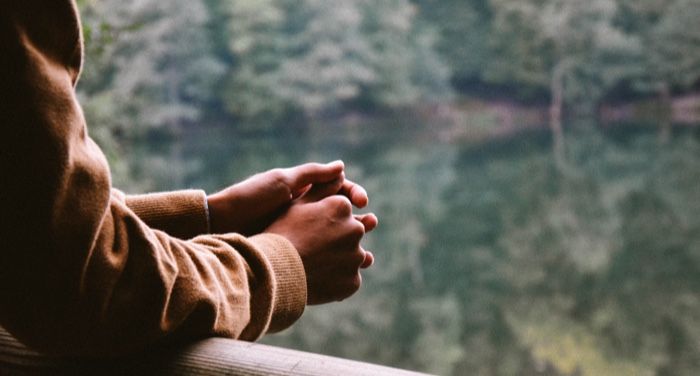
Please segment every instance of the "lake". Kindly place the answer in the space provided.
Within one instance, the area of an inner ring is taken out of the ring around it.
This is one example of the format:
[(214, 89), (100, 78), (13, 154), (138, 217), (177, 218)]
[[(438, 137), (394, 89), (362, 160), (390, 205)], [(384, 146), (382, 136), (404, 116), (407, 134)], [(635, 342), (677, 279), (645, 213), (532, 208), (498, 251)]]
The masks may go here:
[(546, 127), (480, 141), (452, 140), (424, 125), (385, 120), (380, 122), (361, 121), (351, 124), (317, 124), (308, 129), (277, 134), (241, 134), (226, 128), (189, 129), (172, 138), (153, 137), (130, 151), (131, 178), (121, 180), (134, 190), (201, 188), (211, 192), (260, 171), (312, 161), (345, 160), (348, 177), (364, 185), (370, 194), (370, 208), (380, 219), (380, 227), (366, 237), (365, 247), (375, 253), (377, 263), (364, 273), (364, 286), (358, 294), (342, 303), (308, 308), (301, 320), (289, 331), (264, 338), (265, 343), (439, 374), (528, 375), (618, 375), (695, 374), (700, 372), (700, 188), (700, 132), (692, 126), (677, 130), (669, 142), (660, 142), (655, 128), (634, 124), (609, 126), (571, 125), (566, 131), (566, 165), (555, 164)]

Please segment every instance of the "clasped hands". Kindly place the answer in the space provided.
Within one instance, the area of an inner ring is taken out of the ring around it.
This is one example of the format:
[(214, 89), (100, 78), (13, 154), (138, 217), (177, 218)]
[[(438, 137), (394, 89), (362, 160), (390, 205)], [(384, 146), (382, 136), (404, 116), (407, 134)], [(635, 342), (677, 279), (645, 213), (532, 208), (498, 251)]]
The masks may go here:
[(374, 259), (372, 253), (364, 250), (360, 243), (365, 234), (373, 230), (379, 224), (375, 214), (353, 215), (353, 206), (363, 208), (369, 203), (365, 188), (345, 178), (343, 162), (337, 161), (326, 164), (311, 163), (284, 169), (275, 169), (255, 175), (240, 183), (208, 196), (212, 233), (237, 232), (248, 236), (263, 232), (278, 234), (288, 239), (299, 252), (306, 273), (308, 297), (308, 304), (319, 304), (346, 299), (360, 288), (362, 280), (360, 270), (372, 266)]

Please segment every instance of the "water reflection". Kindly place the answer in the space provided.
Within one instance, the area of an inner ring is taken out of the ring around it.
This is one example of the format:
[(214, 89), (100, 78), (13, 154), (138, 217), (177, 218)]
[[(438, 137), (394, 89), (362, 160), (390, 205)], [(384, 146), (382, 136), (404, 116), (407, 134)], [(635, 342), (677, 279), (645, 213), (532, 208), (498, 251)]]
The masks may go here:
[[(634, 127), (604, 133), (591, 126), (572, 131), (567, 137), (568, 164), (564, 172), (553, 163), (548, 133), (537, 131), (475, 144), (445, 142), (421, 128), (391, 124), (363, 124), (354, 128), (323, 125), (302, 134), (243, 136), (225, 130), (190, 131), (177, 140), (156, 140), (140, 148), (169, 156), (162, 177), (151, 181), (149, 189), (165, 189), (189, 186), (215, 190), (258, 171), (310, 161), (346, 160), (351, 178), (363, 183), (371, 194), (371, 210), (379, 214), (381, 225), (367, 240), (366, 247), (375, 251), (377, 265), (365, 273), (365, 287), (359, 294), (342, 304), (310, 308), (293, 330), (265, 339), (267, 343), (442, 374), (653, 374), (662, 369), (675, 374), (700, 372), (700, 289), (700, 153), (700, 138), (697, 131), (680, 131), (669, 144), (660, 144), (653, 132)], [(155, 155), (144, 152), (134, 154), (145, 161)], [(142, 176), (158, 176), (143, 168)]]

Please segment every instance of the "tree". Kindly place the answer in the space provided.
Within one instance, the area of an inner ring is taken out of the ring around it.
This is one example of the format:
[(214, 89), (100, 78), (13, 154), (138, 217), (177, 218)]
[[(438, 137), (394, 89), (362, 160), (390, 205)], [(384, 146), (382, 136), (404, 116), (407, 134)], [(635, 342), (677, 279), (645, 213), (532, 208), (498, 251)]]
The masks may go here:
[(130, 144), (122, 139), (142, 135), (149, 129), (158, 128), (171, 132), (177, 130), (183, 124), (196, 122), (204, 116), (202, 110), (213, 98), (213, 86), (223, 73), (223, 67), (213, 54), (207, 33), (208, 12), (202, 1), (177, 0), (164, 3), (154, 0), (108, 0), (98, 1), (84, 0), (80, 3), (86, 38), (86, 59), (85, 68), (78, 86), (78, 93), (92, 134), (110, 159), (113, 177), (120, 186), (148, 188), (150, 184), (146, 176), (136, 185), (133, 176), (133, 166), (128, 165), (129, 161), (117, 156), (126, 152)]
[(658, 24), (653, 30), (653, 34), (650, 53), (652, 66), (656, 75), (678, 88), (688, 88), (697, 83), (700, 78), (700, 27), (700, 2), (693, 0), (676, 0), (668, 9)]
[(283, 114), (295, 109), (311, 115), (359, 103), (389, 107), (398, 107), (415, 103), (419, 100), (443, 96), (449, 92), (448, 71), (432, 51), (434, 42), (429, 29), (417, 24), (413, 7), (407, 0), (351, 1), (331, 0), (327, 1), (313, 0), (296, 1), (280, 0), (253, 1), (239, 0), (231, 3), (231, 39), (230, 48), (237, 63), (230, 74), (226, 101), (230, 112), (245, 118), (262, 114)]
[(640, 41), (637, 53), (638, 57), (635, 62), (637, 70), (633, 81), (638, 90), (657, 93), (662, 107), (661, 115), (660, 140), (668, 143), (671, 131), (671, 93), (673, 89), (688, 89), (700, 80), (700, 52), (697, 47), (700, 39), (700, 26), (697, 21), (700, 16), (700, 3), (692, 0), (635, 1), (627, 0), (618, 0), (621, 5), (620, 24), (627, 29)]
[(625, 71), (620, 69), (633, 49), (635, 41), (623, 33), (613, 23), (617, 8), (613, 0), (596, 0), (588, 2), (573, 0), (529, 0), (516, 2), (508, 0), (492, 0), (491, 4), (494, 15), (491, 31), (492, 56), (498, 56), (487, 69), (485, 76), (491, 82), (516, 82), (537, 88), (547, 88), (550, 94), (550, 127), (553, 137), (554, 156), (561, 163), (564, 159), (564, 139), (561, 119), (564, 104), (575, 104), (574, 109), (590, 113), (604, 92), (624, 77)]
[(106, 0), (85, 3), (82, 10), (87, 28), (87, 64), (79, 88), (82, 101), (89, 119), (98, 126), (132, 132), (151, 127), (176, 127), (186, 122), (196, 121), (202, 115), (199, 108), (211, 98), (211, 87), (223, 72), (223, 67), (212, 55), (205, 26), (208, 21), (208, 13), (202, 1), (175, 0), (166, 4), (153, 0), (138, 1), (134, 0), (126, 1)]
[(438, 35), (437, 50), (442, 57), (444, 57), (452, 73), (452, 81), (458, 85), (462, 82), (478, 81), (482, 79), (482, 74), (493, 57), (491, 55), (487, 37), (491, 21), (491, 12), (487, 0), (414, 0), (420, 10), (419, 17), (437, 29)]

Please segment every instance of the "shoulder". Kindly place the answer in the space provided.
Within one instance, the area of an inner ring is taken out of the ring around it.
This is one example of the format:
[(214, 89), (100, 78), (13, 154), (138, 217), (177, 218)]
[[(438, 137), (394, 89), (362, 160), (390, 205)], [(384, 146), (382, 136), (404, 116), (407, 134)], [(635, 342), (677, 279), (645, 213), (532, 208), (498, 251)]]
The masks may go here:
[(9, 0), (0, 5), (2, 16), (0, 16), (0, 37), (6, 45), (28, 45), (41, 51), (69, 69), (76, 80), (82, 66), (82, 31), (77, 8), (74, 0)]

